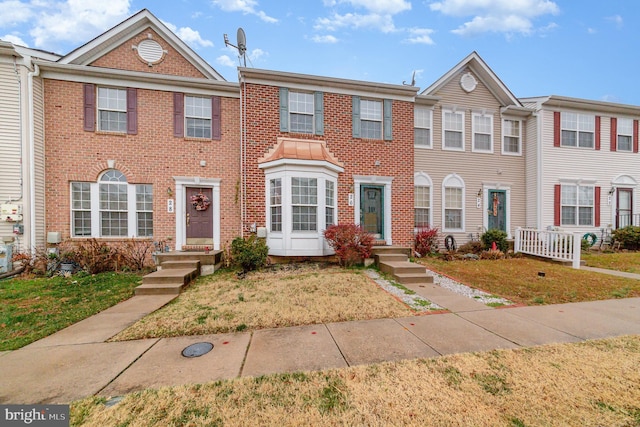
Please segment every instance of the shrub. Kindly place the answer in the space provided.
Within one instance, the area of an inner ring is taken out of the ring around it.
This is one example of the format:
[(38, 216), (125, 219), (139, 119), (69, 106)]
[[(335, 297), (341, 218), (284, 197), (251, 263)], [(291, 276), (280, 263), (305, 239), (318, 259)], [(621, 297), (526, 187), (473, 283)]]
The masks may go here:
[(505, 258), (505, 253), (500, 250), (489, 250), (487, 251), (483, 251), (480, 255), (480, 259), (485, 260), (497, 260)]
[(364, 229), (358, 225), (352, 224), (340, 224), (329, 226), (324, 232), (324, 236), (328, 244), (335, 252), (342, 266), (350, 266), (360, 262), (362, 259), (370, 257), (374, 239), (372, 235), (364, 231)]
[(506, 232), (498, 229), (492, 229), (487, 231), (481, 235), (481, 240), (484, 245), (485, 249), (491, 249), (493, 243), (495, 242), (498, 250), (504, 253), (508, 252), (507, 234)]
[(257, 238), (254, 234), (247, 238), (237, 237), (231, 242), (231, 255), (233, 264), (241, 267), (243, 272), (246, 272), (258, 269), (266, 264), (269, 249), (264, 239)]
[(640, 249), (640, 226), (628, 226), (623, 228), (617, 229), (612, 232), (612, 237), (613, 243), (618, 244), (625, 249), (632, 250), (636, 250)]
[(470, 241), (459, 247), (457, 251), (461, 254), (474, 254), (478, 255), (482, 253), (484, 249), (484, 246), (482, 242), (478, 241)]
[[(108, 271), (114, 271), (115, 250), (105, 243), (93, 238), (88, 240), (80, 242), (73, 253), (74, 261), (84, 270), (90, 274), (96, 274)], [(61, 256), (68, 258), (71, 251), (61, 251)]]
[(437, 251), (438, 247), (438, 228), (433, 228), (428, 227), (424, 228), (420, 228), (416, 234), (414, 242), (415, 251), (419, 256), (423, 257), (429, 254)]
[(150, 241), (131, 238), (116, 249), (116, 253), (118, 261), (117, 267), (122, 270), (126, 269), (132, 271), (140, 271), (151, 265), (151, 255), (155, 245)]

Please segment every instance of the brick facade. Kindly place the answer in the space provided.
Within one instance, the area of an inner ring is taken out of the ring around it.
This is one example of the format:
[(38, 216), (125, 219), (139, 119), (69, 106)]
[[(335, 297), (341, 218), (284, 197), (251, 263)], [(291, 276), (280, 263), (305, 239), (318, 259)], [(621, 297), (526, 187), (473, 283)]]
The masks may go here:
[[(392, 188), (392, 233), (394, 245), (411, 245), (413, 238), (414, 206), (413, 181), (414, 177), (413, 146), (413, 103), (404, 101), (393, 101), (393, 139), (389, 141), (352, 138), (352, 96), (324, 91), (324, 136), (279, 132), (279, 86), (246, 83), (243, 87), (243, 94), (247, 112), (246, 141), (247, 150), (244, 169), (246, 178), (246, 210), (245, 229), (252, 223), (265, 226), (265, 183), (264, 172), (258, 168), (258, 159), (274, 146), (278, 137), (290, 137), (326, 141), (328, 150), (344, 165), (345, 171), (338, 176), (338, 223), (354, 223), (354, 206), (348, 206), (348, 195), (353, 191), (354, 175), (393, 177)], [(379, 166), (374, 165), (379, 161)]]

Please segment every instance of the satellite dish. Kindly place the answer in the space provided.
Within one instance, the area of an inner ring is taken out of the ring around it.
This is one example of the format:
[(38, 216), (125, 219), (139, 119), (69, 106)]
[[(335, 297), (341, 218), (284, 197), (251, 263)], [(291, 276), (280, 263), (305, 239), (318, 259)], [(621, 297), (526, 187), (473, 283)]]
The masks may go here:
[(243, 57), (246, 51), (246, 36), (244, 31), (240, 26), (237, 31), (237, 41), (238, 45), (237, 47), (240, 55)]
[(225, 46), (231, 46), (237, 49), (241, 58), (242, 56), (244, 66), (246, 67), (246, 58), (245, 54), (246, 50), (246, 36), (244, 30), (240, 27), (237, 31), (237, 46), (229, 42), (227, 34), (224, 34), (224, 38)]
[(411, 86), (415, 86), (415, 77), (416, 71), (414, 70), (412, 75), (412, 79), (410, 84), (408, 84), (404, 81), (403, 80), (403, 85)]

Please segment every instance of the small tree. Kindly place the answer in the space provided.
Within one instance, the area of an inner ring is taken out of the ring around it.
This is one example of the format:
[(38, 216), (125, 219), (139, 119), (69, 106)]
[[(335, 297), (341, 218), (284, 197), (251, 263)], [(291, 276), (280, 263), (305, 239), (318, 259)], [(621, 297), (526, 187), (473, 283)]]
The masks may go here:
[(493, 243), (495, 242), (498, 250), (504, 253), (508, 252), (507, 234), (506, 232), (498, 229), (490, 229), (481, 235), (481, 240), (487, 250), (491, 249)]
[(360, 262), (362, 259), (370, 257), (374, 239), (372, 235), (356, 224), (339, 224), (329, 226), (324, 232), (324, 236), (328, 244), (335, 252), (342, 266), (348, 267)]
[(426, 228), (420, 228), (416, 234), (414, 243), (415, 247), (415, 252), (422, 257), (435, 252), (438, 250), (438, 228), (424, 227)]
[(256, 270), (266, 264), (269, 249), (264, 239), (257, 238), (254, 234), (247, 238), (237, 237), (232, 241), (231, 248), (231, 255), (234, 264), (240, 266), (245, 273), (249, 271)]

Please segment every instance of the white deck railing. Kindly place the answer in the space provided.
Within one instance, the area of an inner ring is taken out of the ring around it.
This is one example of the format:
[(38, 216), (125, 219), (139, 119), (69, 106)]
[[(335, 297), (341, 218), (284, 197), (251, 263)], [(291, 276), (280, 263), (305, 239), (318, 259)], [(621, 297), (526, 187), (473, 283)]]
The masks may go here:
[(515, 233), (514, 251), (541, 257), (572, 262), (572, 267), (576, 269), (580, 269), (581, 239), (581, 234), (578, 232), (574, 233), (555, 231), (546, 231), (524, 228), (516, 228)]

